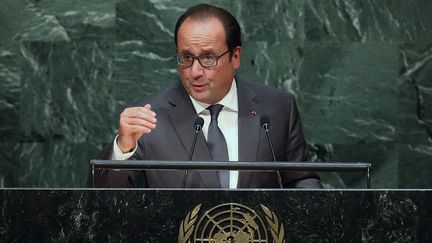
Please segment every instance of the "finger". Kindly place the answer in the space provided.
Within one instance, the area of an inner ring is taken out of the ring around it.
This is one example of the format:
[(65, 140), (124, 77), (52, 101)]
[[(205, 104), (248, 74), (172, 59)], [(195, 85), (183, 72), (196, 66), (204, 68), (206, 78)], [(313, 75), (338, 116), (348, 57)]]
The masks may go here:
[(156, 115), (156, 114), (153, 110), (152, 112), (152, 108), (151, 104), (146, 104), (145, 106), (140, 109), (140, 111), (145, 113), (147, 114), (151, 114), (154, 118)]
[[(157, 119), (154, 117), (146, 114), (136, 113), (131, 113), (133, 114), (124, 115), (120, 118), (120, 122), (127, 122), (127, 123), (131, 121), (133, 122), (136, 120), (140, 120), (145, 121), (150, 123), (155, 124), (157, 123)], [(139, 124), (138, 122), (137, 124)]]
[(130, 125), (135, 125), (147, 127), (153, 129), (157, 126), (156, 125), (155, 123), (144, 119), (136, 118), (128, 118), (124, 119), (125, 124)]
[(138, 110), (138, 112), (144, 114), (142, 115), (152, 116), (150, 117), (154, 118), (156, 117), (156, 113), (150, 109), (148, 109), (145, 107), (139, 107)]
[(151, 110), (152, 106), (151, 108), (151, 104), (147, 104), (143, 107), (149, 110)]
[(121, 113), (128, 114), (141, 113), (148, 114), (154, 116), (156, 116), (156, 113), (150, 109), (149, 109), (146, 107), (131, 107), (127, 108)]
[(134, 107), (126, 109), (121, 115), (121, 118), (138, 118), (150, 121), (151, 122), (156, 123), (156, 117), (155, 119), (156, 114), (154, 112), (143, 107)]
[(124, 133), (125, 131), (125, 134), (131, 133), (146, 134), (151, 133), (152, 129), (148, 127), (137, 125), (133, 125), (125, 124), (124, 129), (125, 127)]

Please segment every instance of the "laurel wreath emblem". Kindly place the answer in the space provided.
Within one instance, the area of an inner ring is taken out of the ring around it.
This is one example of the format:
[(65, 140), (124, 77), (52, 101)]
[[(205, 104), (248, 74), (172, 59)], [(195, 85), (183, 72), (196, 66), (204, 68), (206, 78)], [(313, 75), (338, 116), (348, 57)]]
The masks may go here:
[(186, 217), (181, 223), (178, 238), (178, 243), (190, 243), (189, 239), (192, 234), (194, 230), (194, 225), (197, 218), (198, 213), (201, 208), (201, 204), (199, 204), (192, 210), (193, 211), (188, 213)]
[[(202, 204), (199, 204), (190, 212), (186, 215), (185, 219), (181, 221), (180, 226), (178, 237), (178, 243), (190, 243), (191, 236), (194, 231), (195, 227), (195, 223), (198, 217), (197, 217), (200, 210)], [(285, 243), (284, 234), (284, 228), (283, 223), (279, 223), (278, 219), (274, 213), (269, 209), (265, 206), (261, 204), (261, 207), (265, 215), (267, 223), (270, 227), (270, 231), (273, 239), (273, 243)]]
[(278, 220), (275, 214), (269, 209), (265, 206), (261, 204), (261, 208), (262, 208), (266, 216), (266, 219), (269, 225), (270, 225), (272, 237), (273, 237), (273, 242), (276, 243), (283, 243), (285, 242), (284, 237), (284, 228), (282, 223), (279, 224)]

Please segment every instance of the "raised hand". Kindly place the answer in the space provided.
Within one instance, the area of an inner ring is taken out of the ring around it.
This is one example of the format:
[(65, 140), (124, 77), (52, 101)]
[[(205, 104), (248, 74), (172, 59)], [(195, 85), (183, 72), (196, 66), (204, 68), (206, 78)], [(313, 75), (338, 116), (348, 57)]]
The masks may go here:
[(156, 128), (156, 113), (151, 110), (151, 104), (147, 104), (143, 107), (133, 107), (127, 108), (120, 114), (119, 129), (119, 135), (117, 140), (117, 144), (122, 152), (126, 153), (133, 149), (138, 139), (145, 134), (151, 133), (152, 129)]

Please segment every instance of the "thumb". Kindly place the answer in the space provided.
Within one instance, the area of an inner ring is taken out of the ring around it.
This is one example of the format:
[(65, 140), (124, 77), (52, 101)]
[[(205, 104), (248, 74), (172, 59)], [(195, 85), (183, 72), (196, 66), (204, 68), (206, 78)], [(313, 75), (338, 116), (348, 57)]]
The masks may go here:
[(150, 110), (151, 110), (151, 104), (147, 104), (143, 107)]

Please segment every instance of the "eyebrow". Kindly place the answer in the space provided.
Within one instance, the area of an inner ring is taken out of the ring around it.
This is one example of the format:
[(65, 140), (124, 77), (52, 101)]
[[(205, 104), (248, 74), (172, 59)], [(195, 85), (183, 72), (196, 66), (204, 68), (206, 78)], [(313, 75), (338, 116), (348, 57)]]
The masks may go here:
[[(212, 49), (214, 48), (208, 48), (210, 49), (205, 49), (201, 50), (201, 54), (198, 55), (216, 54), (217, 54), (216, 50)], [(194, 55), (190, 50), (186, 49), (187, 50), (179, 51), (180, 54), (189, 55)]]
[(217, 51), (212, 48), (208, 48), (210, 49), (204, 49), (201, 51), (205, 54), (215, 54), (216, 52)]
[(177, 52), (182, 55), (193, 55), (189, 50), (186, 50), (182, 51)]

